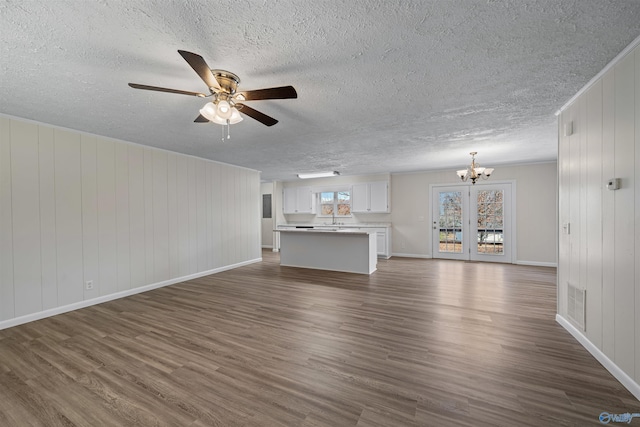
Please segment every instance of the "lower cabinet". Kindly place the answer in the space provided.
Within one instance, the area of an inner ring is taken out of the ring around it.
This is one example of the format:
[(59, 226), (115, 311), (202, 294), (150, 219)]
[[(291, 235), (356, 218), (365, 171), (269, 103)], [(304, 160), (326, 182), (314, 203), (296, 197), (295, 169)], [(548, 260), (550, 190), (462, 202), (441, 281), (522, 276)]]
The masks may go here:
[(391, 255), (391, 227), (382, 227), (380, 228), (368, 228), (371, 230), (375, 230), (377, 234), (377, 251), (378, 257), (388, 259)]

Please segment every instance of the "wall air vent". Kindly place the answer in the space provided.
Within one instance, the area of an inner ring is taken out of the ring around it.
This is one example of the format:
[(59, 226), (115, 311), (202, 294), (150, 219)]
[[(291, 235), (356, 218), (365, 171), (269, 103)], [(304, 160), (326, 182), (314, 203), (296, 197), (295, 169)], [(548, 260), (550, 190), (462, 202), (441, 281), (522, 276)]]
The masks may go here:
[(569, 283), (567, 283), (568, 295), (568, 317), (579, 327), (585, 332), (586, 315), (585, 311), (586, 305), (586, 290), (580, 289)]

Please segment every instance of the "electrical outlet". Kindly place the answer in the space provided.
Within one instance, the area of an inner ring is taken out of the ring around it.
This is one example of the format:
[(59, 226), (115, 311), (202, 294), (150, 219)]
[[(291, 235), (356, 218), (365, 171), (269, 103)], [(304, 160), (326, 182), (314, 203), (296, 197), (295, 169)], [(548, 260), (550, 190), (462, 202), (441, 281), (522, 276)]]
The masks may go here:
[(93, 281), (91, 280), (85, 282), (85, 289), (88, 290), (92, 290), (93, 288)]

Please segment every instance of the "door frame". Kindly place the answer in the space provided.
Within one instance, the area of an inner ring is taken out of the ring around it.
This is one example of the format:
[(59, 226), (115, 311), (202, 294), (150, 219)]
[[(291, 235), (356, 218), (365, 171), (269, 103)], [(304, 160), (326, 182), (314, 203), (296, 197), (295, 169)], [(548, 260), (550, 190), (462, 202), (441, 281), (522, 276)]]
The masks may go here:
[[(475, 187), (496, 185), (503, 184), (511, 184), (511, 201), (510, 205), (511, 211), (511, 236), (510, 240), (511, 248), (511, 264), (517, 264), (517, 223), (516, 218), (517, 214), (516, 205), (516, 180), (498, 180), (500, 181), (482, 182), (475, 183)], [(468, 182), (464, 183), (456, 182), (457, 183), (429, 184), (429, 216), (430, 220), (428, 230), (431, 252), (431, 258), (438, 258), (437, 253), (434, 249), (434, 230), (432, 226), (434, 219), (434, 208), (433, 204), (434, 198), (434, 190), (438, 188), (458, 188), (467, 190), (468, 195), (473, 184)], [(468, 242), (467, 244), (466, 257), (462, 258), (465, 260), (471, 260), (471, 255), (468, 249)], [(451, 259), (458, 259), (456, 258), (448, 258)], [(468, 218), (471, 216), (467, 214)]]

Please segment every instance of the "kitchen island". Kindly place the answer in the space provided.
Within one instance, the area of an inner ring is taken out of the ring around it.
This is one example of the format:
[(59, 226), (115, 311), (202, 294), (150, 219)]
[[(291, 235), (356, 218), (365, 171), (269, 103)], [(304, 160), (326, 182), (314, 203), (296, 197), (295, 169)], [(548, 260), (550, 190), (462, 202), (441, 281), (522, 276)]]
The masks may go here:
[(364, 274), (371, 274), (377, 269), (376, 231), (353, 229), (310, 229), (279, 229), (273, 230), (280, 233), (280, 265), (286, 266), (337, 271)]

